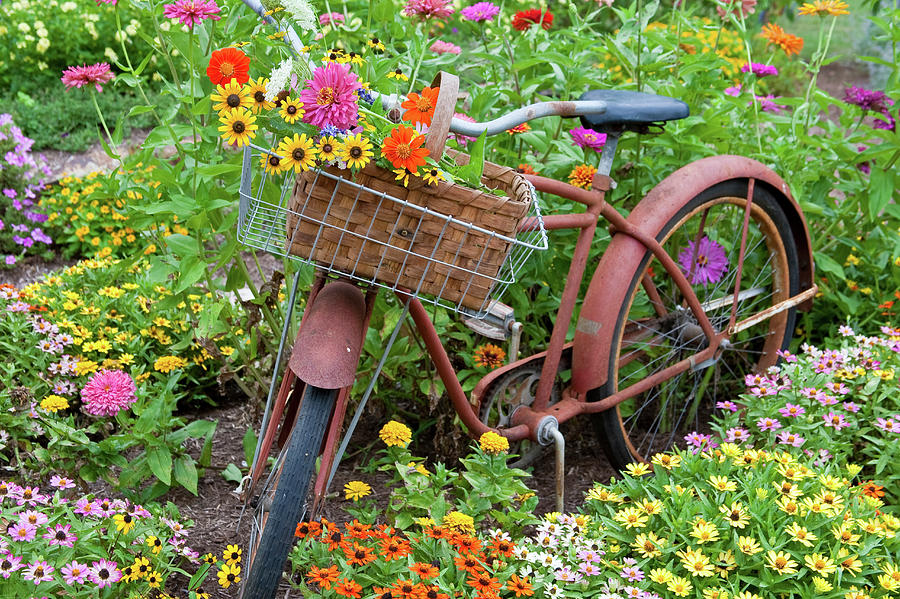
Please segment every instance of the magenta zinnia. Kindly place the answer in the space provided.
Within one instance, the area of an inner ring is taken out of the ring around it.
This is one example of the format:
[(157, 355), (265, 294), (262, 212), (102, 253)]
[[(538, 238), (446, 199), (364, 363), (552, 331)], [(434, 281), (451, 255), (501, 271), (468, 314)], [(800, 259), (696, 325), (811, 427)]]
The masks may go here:
[(120, 411), (129, 407), (136, 399), (136, 386), (130, 375), (122, 371), (114, 370), (104, 370), (94, 374), (81, 391), (84, 411), (90, 414), (98, 416), (114, 416)]
[(65, 85), (68, 90), (74, 87), (80, 88), (89, 85), (93, 84), (98, 92), (102, 92), (102, 84), (109, 82), (114, 76), (110, 69), (109, 64), (104, 62), (91, 65), (73, 66), (68, 67), (63, 73), (61, 80)]
[(678, 261), (690, 284), (694, 285), (714, 283), (720, 280), (728, 267), (728, 261), (724, 249), (721, 245), (704, 235), (696, 245), (693, 240), (679, 253)]
[(341, 129), (350, 129), (358, 123), (358, 98), (355, 92), (362, 87), (356, 75), (350, 71), (350, 66), (336, 63), (329, 63), (314, 70), (312, 80), (306, 80), (306, 86), (299, 95), (306, 111), (303, 117), (304, 122), (320, 128), (331, 125)]
[(453, 14), (452, 0), (408, 0), (406, 5), (402, 11), (404, 15), (409, 17), (418, 16), (424, 20), (432, 18), (442, 19), (446, 19)]
[(490, 2), (479, 2), (461, 10), (461, 15), (464, 20), (476, 22), (486, 21), (490, 21), (499, 14), (500, 8), (496, 5)]
[(606, 133), (599, 133), (593, 129), (581, 127), (577, 127), (569, 131), (574, 143), (581, 148), (590, 148), (600, 152), (605, 144), (607, 137)]
[(198, 24), (207, 19), (220, 20), (220, 16), (218, 14), (221, 10), (214, 0), (176, 0), (175, 3), (164, 5), (164, 16), (168, 18), (179, 20), (182, 24), (191, 28), (196, 24)]

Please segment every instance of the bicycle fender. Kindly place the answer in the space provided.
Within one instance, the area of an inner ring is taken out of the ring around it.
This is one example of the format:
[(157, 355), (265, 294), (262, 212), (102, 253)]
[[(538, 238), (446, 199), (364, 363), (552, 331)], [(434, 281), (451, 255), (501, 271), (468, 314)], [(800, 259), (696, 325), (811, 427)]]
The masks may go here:
[[(794, 200), (786, 183), (770, 169), (757, 161), (741, 156), (723, 155), (700, 159), (679, 169), (660, 182), (631, 212), (627, 221), (656, 239), (663, 228), (678, 212), (684, 204), (712, 185), (735, 179), (755, 179), (755, 185), (763, 185), (770, 191), (786, 214), (798, 251), (800, 292), (813, 285), (813, 269), (812, 248), (804, 215), (798, 203)], [(573, 348), (572, 390), (580, 395), (607, 384), (609, 377), (610, 350), (616, 330), (619, 308), (625, 301), (646, 249), (640, 242), (625, 234), (615, 234), (596, 269), (587, 291), (576, 327)], [(808, 311), (811, 301), (797, 307)]]
[(295, 341), (289, 362), (289, 366), (299, 379), (310, 385), (325, 389), (338, 389), (351, 385), (354, 381), (363, 340), (366, 309), (363, 293), (358, 287), (343, 281), (337, 281), (326, 285), (320, 290), (313, 304), (309, 306)]

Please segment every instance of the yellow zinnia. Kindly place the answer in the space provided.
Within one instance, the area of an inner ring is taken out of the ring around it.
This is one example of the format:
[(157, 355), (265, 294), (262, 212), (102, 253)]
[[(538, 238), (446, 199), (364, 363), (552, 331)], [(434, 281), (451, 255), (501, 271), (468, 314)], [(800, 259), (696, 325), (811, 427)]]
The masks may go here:
[(392, 420), (383, 426), (379, 433), (380, 439), (388, 446), (406, 447), (411, 441), (411, 430), (405, 425), (396, 421)]
[(492, 431), (486, 431), (479, 439), (479, 445), (482, 451), (491, 455), (496, 455), (509, 450), (509, 443), (508, 439)]

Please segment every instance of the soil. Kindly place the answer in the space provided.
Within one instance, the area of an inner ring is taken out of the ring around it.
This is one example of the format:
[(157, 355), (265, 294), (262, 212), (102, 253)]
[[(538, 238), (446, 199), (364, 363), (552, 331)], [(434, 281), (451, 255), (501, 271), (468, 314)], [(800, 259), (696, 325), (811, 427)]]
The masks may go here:
[[(212, 552), (220, 554), (227, 544), (242, 543), (248, 537), (249, 516), (242, 517), (242, 503), (235, 491), (236, 484), (224, 480), (220, 473), (230, 462), (241, 466), (243, 459), (242, 439), (248, 428), (258, 429), (264, 398), (231, 398), (215, 409), (196, 414), (198, 418), (214, 419), (218, 422), (214, 439), (213, 463), (199, 483), (197, 497), (183, 489), (174, 490), (160, 499), (176, 503), (184, 519), (193, 521), (194, 525), (188, 537), (188, 544), (201, 553)], [(585, 419), (563, 430), (566, 440), (565, 495), (564, 511), (577, 510), (585, 493), (596, 482), (607, 482), (615, 473), (601, 450), (589, 422)], [(331, 501), (325, 505), (323, 516), (335, 521), (343, 521), (338, 495), (345, 482), (358, 479), (369, 480), (379, 505), (386, 506), (388, 491), (359, 470), (371, 448), (376, 445), (378, 428), (391, 416), (379, 412), (378, 402), (371, 402), (353, 438), (347, 457), (342, 463), (331, 486)], [(436, 417), (436, 426), (428, 441), (420, 440), (413, 452), (417, 455), (428, 456), (430, 462), (439, 461), (451, 462), (466, 444), (454, 422), (448, 407)], [(116, 166), (98, 146), (76, 156), (55, 152), (45, 152), (55, 180), (66, 174), (78, 176)], [(863, 66), (834, 62), (823, 69), (818, 81), (821, 88), (839, 99), (849, 84), (865, 85), (870, 76)], [(532, 477), (526, 481), (541, 499), (536, 513), (555, 511), (555, 472), (552, 452), (547, 452), (531, 470)], [(49, 262), (27, 257), (13, 270), (0, 270), (0, 280), (20, 287), (39, 279), (46, 273), (70, 266), (74, 261), (57, 258)], [(212, 597), (237, 597), (237, 589), (221, 590), (212, 575), (204, 586)], [(277, 265), (276, 259), (265, 259), (259, 283), (269, 278)], [(145, 134), (137, 131), (127, 143), (126, 151), (139, 146)]]

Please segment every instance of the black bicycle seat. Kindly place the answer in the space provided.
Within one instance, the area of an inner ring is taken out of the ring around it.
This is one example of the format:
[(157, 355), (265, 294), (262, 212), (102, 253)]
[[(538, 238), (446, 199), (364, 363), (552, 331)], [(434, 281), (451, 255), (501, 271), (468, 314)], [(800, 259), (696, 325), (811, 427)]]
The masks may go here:
[(621, 90), (598, 89), (585, 92), (578, 100), (601, 100), (607, 102), (607, 111), (601, 114), (581, 116), (583, 126), (599, 131), (615, 129), (644, 129), (652, 124), (685, 118), (690, 114), (688, 105), (679, 100), (659, 95)]

